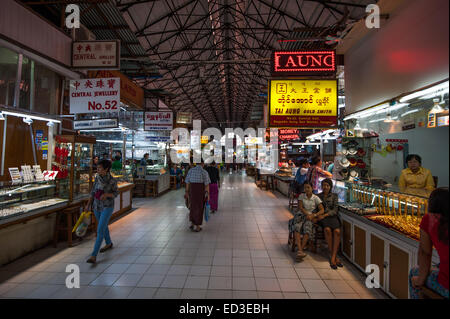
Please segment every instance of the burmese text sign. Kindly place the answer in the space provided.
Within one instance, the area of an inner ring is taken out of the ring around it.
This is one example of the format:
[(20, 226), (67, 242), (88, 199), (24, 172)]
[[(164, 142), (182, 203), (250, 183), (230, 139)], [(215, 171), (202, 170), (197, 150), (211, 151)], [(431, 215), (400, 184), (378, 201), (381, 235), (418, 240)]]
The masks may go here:
[(70, 114), (85, 113), (90, 113), (119, 112), (120, 100), (120, 78), (99, 78), (95, 79), (70, 80)]
[(171, 112), (145, 112), (144, 117), (144, 130), (146, 131), (150, 131), (154, 130), (158, 131), (163, 130), (172, 130), (173, 128), (173, 113)]
[(333, 127), (337, 125), (337, 110), (338, 106), (337, 99), (337, 80), (312, 80), (287, 79), (283, 80), (269, 80), (269, 127), (277, 127), (281, 128), (286, 127), (314, 127), (318, 128), (327, 127)]

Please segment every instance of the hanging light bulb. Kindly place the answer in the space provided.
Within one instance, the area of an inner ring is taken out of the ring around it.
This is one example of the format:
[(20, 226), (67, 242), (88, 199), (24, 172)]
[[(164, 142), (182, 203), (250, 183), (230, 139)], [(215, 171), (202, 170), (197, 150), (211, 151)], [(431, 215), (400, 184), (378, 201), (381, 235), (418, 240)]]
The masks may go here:
[(324, 137), (323, 139), (323, 143), (328, 143), (328, 141), (331, 137), (328, 132)]
[(432, 108), (429, 113), (441, 113), (445, 111), (445, 110), (439, 103), (439, 99), (437, 98), (438, 99), (433, 99), (434, 104)]
[(396, 121), (398, 117), (394, 118), (393, 119), (390, 113), (389, 113), (386, 118), (383, 122), (386, 123), (391, 123), (396, 122)]
[(356, 126), (355, 124), (354, 130), (361, 130), (361, 128), (358, 121), (356, 121)]

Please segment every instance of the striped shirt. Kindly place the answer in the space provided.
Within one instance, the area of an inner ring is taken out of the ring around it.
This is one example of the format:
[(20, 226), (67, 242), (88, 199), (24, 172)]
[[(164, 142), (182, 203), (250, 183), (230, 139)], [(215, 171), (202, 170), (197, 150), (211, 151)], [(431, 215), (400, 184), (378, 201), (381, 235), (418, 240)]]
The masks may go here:
[(190, 169), (185, 180), (185, 183), (203, 183), (207, 185), (211, 183), (209, 175), (207, 171), (203, 169), (199, 164), (195, 167)]

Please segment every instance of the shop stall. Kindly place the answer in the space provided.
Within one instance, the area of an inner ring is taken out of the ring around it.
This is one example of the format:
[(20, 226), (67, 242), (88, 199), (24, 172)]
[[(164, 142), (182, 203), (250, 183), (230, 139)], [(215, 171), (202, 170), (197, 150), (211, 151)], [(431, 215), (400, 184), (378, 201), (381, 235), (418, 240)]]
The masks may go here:
[(289, 196), (289, 192), (290, 186), (294, 179), (295, 179), (295, 175), (298, 168), (286, 167), (286, 166), (281, 168), (274, 174), (276, 182), (276, 190), (277, 190), (281, 193), (286, 196)]
[[(146, 165), (148, 166), (137, 165), (136, 172), (137, 177), (134, 180), (135, 183), (140, 185), (139, 188), (143, 187), (144, 195), (146, 197), (152, 196), (153, 197), (157, 197), (170, 190), (170, 172), (168, 169), (168, 167), (162, 164), (157, 164), (155, 165)], [(142, 189), (138, 195), (142, 195)]]
[[(408, 277), (410, 269), (418, 264), (419, 234), (419, 226), (422, 218), (428, 211), (428, 198), (432, 190), (437, 187), (448, 187), (448, 86), (448, 79), (421, 89), (394, 97), (391, 101), (345, 116), (345, 135), (339, 139), (333, 174), (336, 181), (335, 192), (339, 192), (340, 204), (339, 211), (343, 223), (342, 240), (342, 252), (355, 266), (365, 272), (367, 265), (377, 265), (380, 271), (380, 286), (390, 296), (396, 298), (409, 298)], [(433, 178), (428, 178), (427, 183), (410, 185), (399, 183), (400, 177), (408, 167), (406, 159), (409, 154), (418, 154), (421, 158), (421, 167), (429, 169)], [(434, 249), (432, 260), (433, 264), (439, 263), (439, 257)]]
[[(367, 265), (374, 265), (378, 266), (380, 277), (379, 286), (390, 296), (396, 298), (409, 298), (408, 279), (409, 269), (418, 264), (417, 255), (419, 244), (419, 226), (422, 218), (427, 210), (427, 197), (409, 193), (402, 192), (396, 187), (371, 186), (357, 183), (343, 182), (337, 182), (335, 188), (340, 197), (339, 212), (342, 223), (342, 239), (341, 244), (342, 252), (356, 267), (365, 273)], [(439, 263), (439, 257), (434, 249), (432, 260), (434, 264)]]

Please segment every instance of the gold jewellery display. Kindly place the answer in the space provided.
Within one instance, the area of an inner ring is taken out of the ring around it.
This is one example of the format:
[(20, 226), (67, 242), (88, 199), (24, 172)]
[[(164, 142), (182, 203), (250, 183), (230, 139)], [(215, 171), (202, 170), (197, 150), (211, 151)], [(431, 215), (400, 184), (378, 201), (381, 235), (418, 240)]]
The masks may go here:
[(419, 239), (419, 226), (422, 218), (427, 210), (427, 200), (424, 198), (393, 192), (372, 189), (364, 186), (353, 184), (351, 192), (352, 202), (358, 202), (366, 205), (373, 206), (376, 210), (377, 214), (366, 216), (368, 219), (401, 232), (410, 237), (415, 239)]

